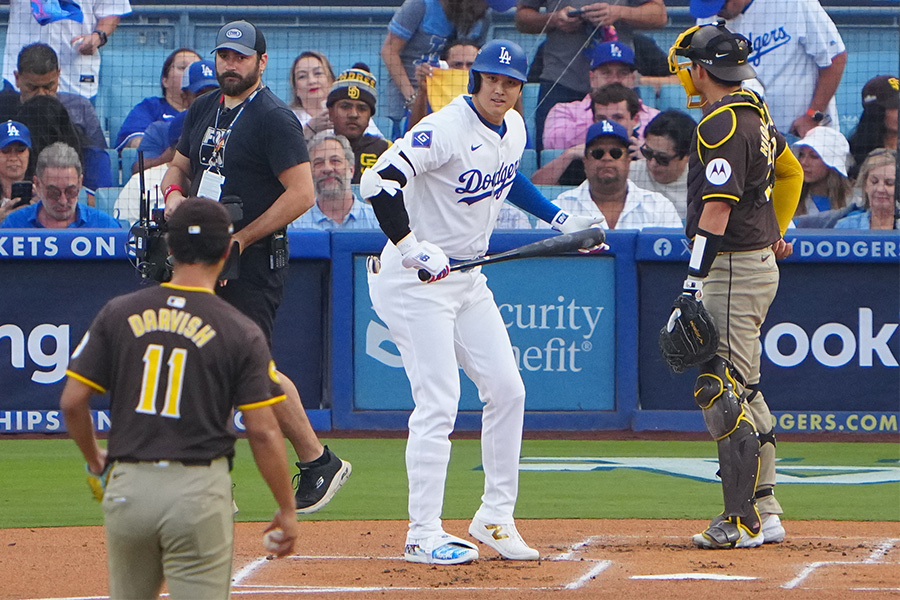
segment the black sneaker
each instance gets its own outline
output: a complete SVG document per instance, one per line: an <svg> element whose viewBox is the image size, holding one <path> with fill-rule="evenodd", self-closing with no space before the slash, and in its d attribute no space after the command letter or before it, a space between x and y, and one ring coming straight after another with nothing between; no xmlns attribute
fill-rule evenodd
<svg viewBox="0 0 900 600"><path fill-rule="evenodd" d="M341 459L335 455L325 445L323 455L315 461L307 463L296 462L300 472L294 475L293 482L296 488L295 501L297 514L307 514L315 512L325 507L350 476L352 468L350 463Z"/></svg>

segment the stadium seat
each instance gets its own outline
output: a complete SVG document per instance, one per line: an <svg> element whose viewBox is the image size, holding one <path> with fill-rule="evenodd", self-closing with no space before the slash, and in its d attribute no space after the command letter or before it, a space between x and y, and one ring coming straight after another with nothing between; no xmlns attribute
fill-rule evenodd
<svg viewBox="0 0 900 600"><path fill-rule="evenodd" d="M527 177L530 178L537 169L537 152L533 149L525 149L523 153L519 167L519 172L520 172Z"/></svg>
<svg viewBox="0 0 900 600"><path fill-rule="evenodd" d="M672 109L685 110L686 106L686 97L684 89L680 84L667 84L662 86L659 91L659 96L657 108L660 110Z"/></svg>
<svg viewBox="0 0 900 600"><path fill-rule="evenodd" d="M560 156L564 151L563 149L548 149L546 150L542 150L540 156L541 161L540 164L545 167L549 162Z"/></svg>
<svg viewBox="0 0 900 600"><path fill-rule="evenodd" d="M651 85L640 85L635 88L644 105L654 108L658 108L657 104L658 104L656 88Z"/></svg>
<svg viewBox="0 0 900 600"><path fill-rule="evenodd" d="M553 201L563 192L572 188L571 186L551 185L539 185L535 187L537 187L549 200Z"/></svg>
<svg viewBox="0 0 900 600"><path fill-rule="evenodd" d="M133 165L137 162L138 158L137 148L123 148L120 154L121 156L121 180L122 186L130 179L133 173Z"/></svg>
<svg viewBox="0 0 900 600"><path fill-rule="evenodd" d="M106 150L110 163L110 171L113 184L117 186L122 184L121 177L121 167L119 153L113 148L107 148Z"/></svg>
<svg viewBox="0 0 900 600"><path fill-rule="evenodd" d="M121 187L101 187L96 190L95 201L95 207L100 210L113 217L116 217L115 210L115 203L121 190Z"/></svg>

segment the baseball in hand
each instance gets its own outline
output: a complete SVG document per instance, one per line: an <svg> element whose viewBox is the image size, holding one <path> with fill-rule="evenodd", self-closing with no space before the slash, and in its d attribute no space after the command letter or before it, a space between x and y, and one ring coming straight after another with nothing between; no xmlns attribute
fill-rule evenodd
<svg viewBox="0 0 900 600"><path fill-rule="evenodd" d="M276 553L279 549L280 545L283 541L283 530L279 529L276 529L269 531L265 534L263 542L266 549L271 552Z"/></svg>

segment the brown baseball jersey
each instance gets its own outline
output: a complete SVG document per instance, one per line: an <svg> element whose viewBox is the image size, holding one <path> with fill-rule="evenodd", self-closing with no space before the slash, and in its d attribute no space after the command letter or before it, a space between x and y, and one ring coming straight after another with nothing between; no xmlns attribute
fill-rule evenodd
<svg viewBox="0 0 900 600"><path fill-rule="evenodd" d="M229 426L231 412L235 408L247 410L280 402L284 396L266 340L258 326L232 306L205 289L163 284L112 299L100 311L74 352L67 374L102 393L109 392L111 428L108 443L109 460L150 461L163 460L202 461L233 455L235 435Z"/></svg>
<svg viewBox="0 0 900 600"><path fill-rule="evenodd" d="M785 138L775 129L765 104L753 91L741 90L725 97L711 107L694 132L692 143L697 152L692 152L689 160L686 234L693 239L705 203L709 201L724 201L731 205L732 209L724 235L721 251L728 252L753 250L770 246L781 237L779 227L771 200L775 159L785 148Z"/></svg>

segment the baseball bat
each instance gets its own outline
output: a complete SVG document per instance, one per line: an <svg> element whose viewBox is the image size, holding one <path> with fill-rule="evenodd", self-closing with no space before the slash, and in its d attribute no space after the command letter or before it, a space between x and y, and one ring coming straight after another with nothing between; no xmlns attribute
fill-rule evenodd
<svg viewBox="0 0 900 600"><path fill-rule="evenodd" d="M453 271L471 268L482 265L491 264L522 258L548 256L552 256L578 250L591 248L605 242L605 230L598 228L590 228L566 234L551 237L500 253L458 262L451 265L449 270ZM424 269L419 269L418 274L419 279L424 282L431 278L431 273Z"/></svg>

